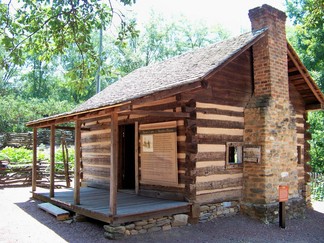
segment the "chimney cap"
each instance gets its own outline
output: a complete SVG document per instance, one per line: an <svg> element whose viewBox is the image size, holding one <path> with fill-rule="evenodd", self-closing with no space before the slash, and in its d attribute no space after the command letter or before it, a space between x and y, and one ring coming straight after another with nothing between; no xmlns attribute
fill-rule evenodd
<svg viewBox="0 0 324 243"><path fill-rule="evenodd" d="M249 10L249 16L251 20L253 19L260 18L268 16L272 16L280 19L284 21L285 21L287 17L285 13L286 12L284 12L273 7L269 5L265 4L264 3L261 7L257 7Z"/></svg>

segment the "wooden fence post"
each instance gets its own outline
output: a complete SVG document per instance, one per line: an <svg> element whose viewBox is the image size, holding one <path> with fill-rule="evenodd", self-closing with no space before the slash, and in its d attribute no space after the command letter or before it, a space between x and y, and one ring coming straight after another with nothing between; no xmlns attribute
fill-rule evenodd
<svg viewBox="0 0 324 243"><path fill-rule="evenodd" d="M66 184L66 185L69 189L70 185L69 170L69 157L67 145L65 137L65 134L64 131L61 138L62 154L64 169L64 173Z"/></svg>
<svg viewBox="0 0 324 243"><path fill-rule="evenodd" d="M36 187L37 173L37 128L33 128L33 157L32 174L32 190L33 192L36 191Z"/></svg>

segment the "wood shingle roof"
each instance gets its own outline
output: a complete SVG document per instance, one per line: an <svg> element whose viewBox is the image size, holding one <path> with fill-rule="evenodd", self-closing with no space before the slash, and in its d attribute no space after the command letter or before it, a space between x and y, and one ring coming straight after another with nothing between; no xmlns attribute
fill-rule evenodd
<svg viewBox="0 0 324 243"><path fill-rule="evenodd" d="M72 111L33 121L27 123L27 126L46 126L53 123L62 123L70 121L77 115L83 115L90 112L97 112L105 109L114 107L144 97L160 92L168 92L168 90L180 89L186 85L190 85L203 80L208 76L216 72L232 60L249 48L266 34L267 29L263 29L258 31L246 33L233 38L182 54L164 61L140 68L134 71L110 85L105 89L78 106ZM324 104L324 96L311 78L308 80L304 80L306 86L303 90L309 90L312 94L302 98L309 98L309 106L315 103ZM298 67L305 68L300 62L298 58L294 58ZM288 58L291 58L292 48L288 45ZM309 76L306 69L305 73Z"/></svg>
<svg viewBox="0 0 324 243"><path fill-rule="evenodd" d="M137 69L109 86L105 89L77 107L73 112L79 112L96 108L114 105L120 103L149 95L156 92L170 89L179 86L192 83L201 80L241 50L247 46L260 36L266 30L261 30L253 33L249 32L241 35L203 48L197 49L161 62Z"/></svg>

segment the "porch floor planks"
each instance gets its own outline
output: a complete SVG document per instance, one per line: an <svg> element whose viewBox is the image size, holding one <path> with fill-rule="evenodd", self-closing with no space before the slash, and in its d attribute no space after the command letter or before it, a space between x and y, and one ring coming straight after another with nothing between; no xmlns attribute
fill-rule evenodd
<svg viewBox="0 0 324 243"><path fill-rule="evenodd" d="M55 198L49 198L49 191L36 191L35 194L44 197L54 204L62 205L66 208L72 211L84 210L88 211L91 218L102 220L103 218L111 221L111 217L109 214L109 192L108 190L85 187L80 189L80 205L74 205L73 196L73 189L59 189L55 190ZM113 218L120 218L141 215L147 215L168 210L174 210L180 213L186 212L189 206L189 202L183 202L167 200L155 198L151 198L137 195L133 193L121 192L117 193L117 215ZM100 213L100 218L97 217Z"/></svg>

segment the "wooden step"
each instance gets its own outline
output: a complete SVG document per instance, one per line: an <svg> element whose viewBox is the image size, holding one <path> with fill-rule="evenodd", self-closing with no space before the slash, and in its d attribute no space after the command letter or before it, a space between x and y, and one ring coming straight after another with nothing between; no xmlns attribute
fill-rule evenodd
<svg viewBox="0 0 324 243"><path fill-rule="evenodd" d="M57 220L63 221L66 220L70 218L69 212L50 203L40 203L42 204L38 204L38 207L43 210L55 216Z"/></svg>

